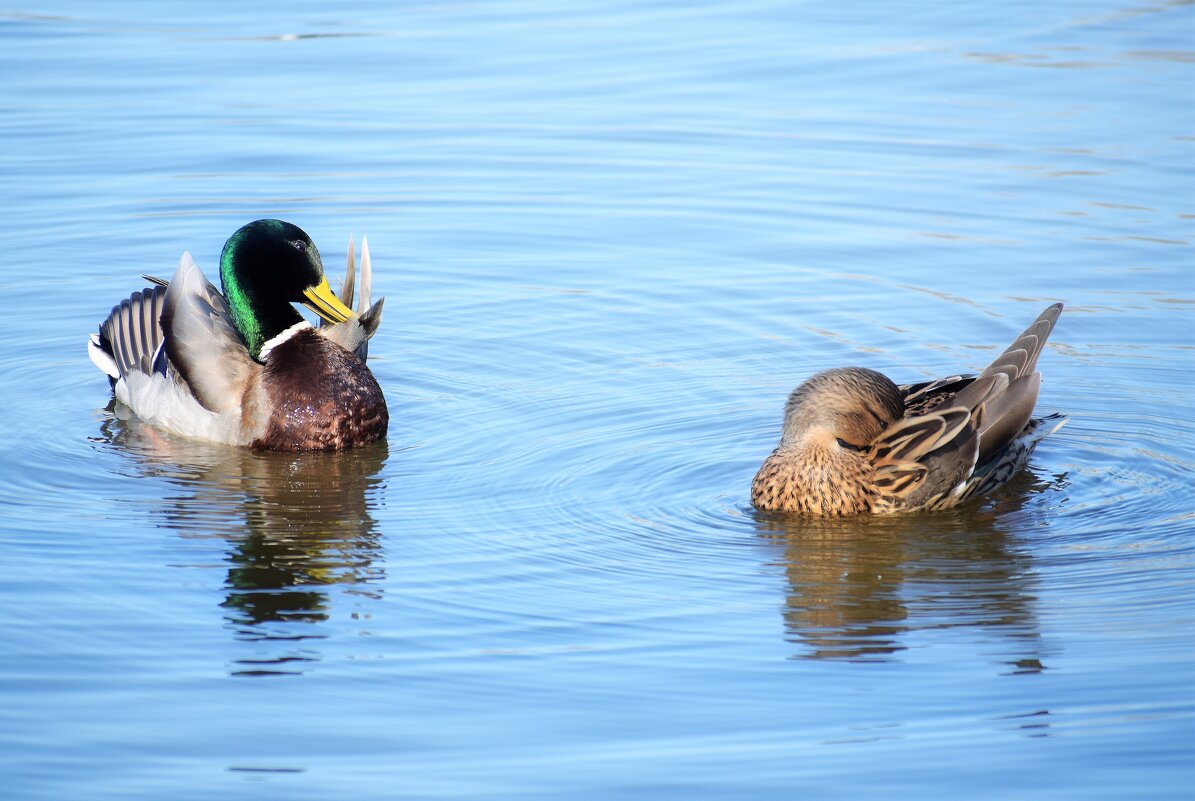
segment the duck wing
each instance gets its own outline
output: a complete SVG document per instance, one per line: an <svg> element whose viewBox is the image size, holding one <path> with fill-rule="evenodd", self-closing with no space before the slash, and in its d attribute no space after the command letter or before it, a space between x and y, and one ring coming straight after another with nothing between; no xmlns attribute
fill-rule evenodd
<svg viewBox="0 0 1195 801"><path fill-rule="evenodd" d="M372 286L372 271L367 239L363 237L362 247L360 293L357 305L358 318L335 324L322 320L319 329L319 333L353 353L363 362L367 361L369 339L374 335L381 322L384 297L375 304L370 305ZM346 274L341 286L340 299L351 308L354 300L356 264L354 239L349 240Z"/></svg>
<svg viewBox="0 0 1195 801"><path fill-rule="evenodd" d="M975 467L978 450L977 421L971 410L956 405L932 413L905 418L885 431L870 444L866 455L875 468L875 487L883 503L894 508L922 508L934 505L961 489Z"/></svg>
<svg viewBox="0 0 1195 801"><path fill-rule="evenodd" d="M99 328L98 334L92 334L89 343L89 355L94 363L115 381L134 371L150 374L154 371L154 363L163 342L163 336L159 321L164 302L166 291L163 286L155 285L134 293L114 307Z"/></svg>
<svg viewBox="0 0 1195 801"><path fill-rule="evenodd" d="M347 266L340 293L340 299L347 307L352 308L354 297L354 289L356 268L355 245L355 238L351 234L347 250ZM363 297L369 292L369 287L363 286ZM363 260L368 261L368 255L363 253ZM324 324L328 324L328 320L320 320ZM367 276L363 276L363 282Z"/></svg>
<svg viewBox="0 0 1195 801"><path fill-rule="evenodd" d="M1067 419L1064 415L1055 413L1044 417L1031 419L1019 435L1004 449L995 456L980 464L966 481L966 485L958 496L960 500L988 494L1004 484L1018 471L1023 468L1039 442L1066 423Z"/></svg>
<svg viewBox="0 0 1195 801"><path fill-rule="evenodd" d="M250 355L234 324L224 298L206 278L188 253L184 253L164 294L160 319L166 357L203 407L211 412L220 413L239 407L246 389L261 367Z"/></svg>
<svg viewBox="0 0 1195 801"><path fill-rule="evenodd" d="M1035 370L1039 356L1063 309L1061 302L1050 306L969 385L965 387L952 399L951 404L975 410L983 407L983 422L979 429L980 444L979 459L980 464L997 455L1021 434L1030 420L1039 394L1041 376Z"/></svg>
<svg viewBox="0 0 1195 801"><path fill-rule="evenodd" d="M906 416L914 416L928 413L944 405L952 405L948 402L960 391L975 380L975 376L960 374L912 384L898 385L897 389L902 395Z"/></svg>

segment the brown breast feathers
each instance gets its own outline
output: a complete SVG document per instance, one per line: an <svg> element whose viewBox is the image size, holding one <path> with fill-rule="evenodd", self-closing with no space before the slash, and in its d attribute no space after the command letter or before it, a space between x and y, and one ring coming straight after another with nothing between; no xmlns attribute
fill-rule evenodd
<svg viewBox="0 0 1195 801"><path fill-rule="evenodd" d="M263 371L262 382L270 414L266 430L251 446L260 449L293 451L341 449L373 442L385 435L388 424L388 412L381 389L371 372L356 356L312 330L303 330L272 350Z"/></svg>

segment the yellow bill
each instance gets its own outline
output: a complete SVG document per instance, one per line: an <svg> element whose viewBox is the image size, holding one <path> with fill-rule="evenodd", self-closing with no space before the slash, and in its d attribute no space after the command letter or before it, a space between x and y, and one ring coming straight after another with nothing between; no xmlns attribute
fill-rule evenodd
<svg viewBox="0 0 1195 801"><path fill-rule="evenodd" d="M358 316L346 306L332 291L325 276L318 286L307 288L303 293L307 300L302 303L323 319L333 323L340 323Z"/></svg>

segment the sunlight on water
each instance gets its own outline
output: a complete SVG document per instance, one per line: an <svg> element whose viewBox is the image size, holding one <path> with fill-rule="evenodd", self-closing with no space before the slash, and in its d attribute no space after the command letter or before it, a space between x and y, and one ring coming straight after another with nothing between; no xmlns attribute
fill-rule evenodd
<svg viewBox="0 0 1195 801"><path fill-rule="evenodd" d="M235 9L181 1L162 4L52 2L0 11L0 159L5 171L3 364L11 417L0 470L4 602L0 771L13 798L844 798L849 797L1184 798L1195 781L1192 631L1192 278L1191 4L776 4L436 4L385 8L359 3ZM392 412L388 441L340 455L244 452L177 439L132 419L85 357L84 339L114 304L189 251L211 279L225 238L250 218L293 220L317 241L336 286L348 236L368 235L386 315L369 355ZM957 510L879 519L809 520L759 513L750 506L750 478L777 441L786 394L813 371L858 363L905 382L980 369L1052 301L1067 306L1043 356L1039 412L1070 416L1002 494Z"/></svg>

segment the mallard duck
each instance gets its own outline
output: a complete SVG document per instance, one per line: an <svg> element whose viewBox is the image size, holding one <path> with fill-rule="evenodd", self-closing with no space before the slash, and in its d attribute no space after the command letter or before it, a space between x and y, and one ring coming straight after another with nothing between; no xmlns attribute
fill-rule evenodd
<svg viewBox="0 0 1195 801"><path fill-rule="evenodd" d="M898 385L877 371L859 367L833 369L815 374L794 390L786 403L780 444L764 462L752 482L752 502L759 510L828 515L877 513L948 508L995 490L1023 467L1039 441L1067 422L1062 415L1032 418L1040 386L1040 374L1035 371L1036 362L1063 308L1060 302L1049 307L977 377L958 375L922 383Z"/></svg>
<svg viewBox="0 0 1195 801"><path fill-rule="evenodd" d="M223 295L208 281L188 253L184 253L170 282L144 276L153 284L117 304L89 340L88 352L93 362L110 377L116 398L146 422L186 437L255 448L286 451L340 449L372 442L386 435L389 414L381 388L365 363L368 342L381 321L382 299L370 307L371 269L367 241L362 243L361 290L357 313L351 310L356 262L351 240L345 281L339 299L330 289L318 251L308 235L295 225L265 218L243 226L230 237L221 252L220 271ZM294 303L303 303L322 319L316 329L298 313Z"/></svg>

